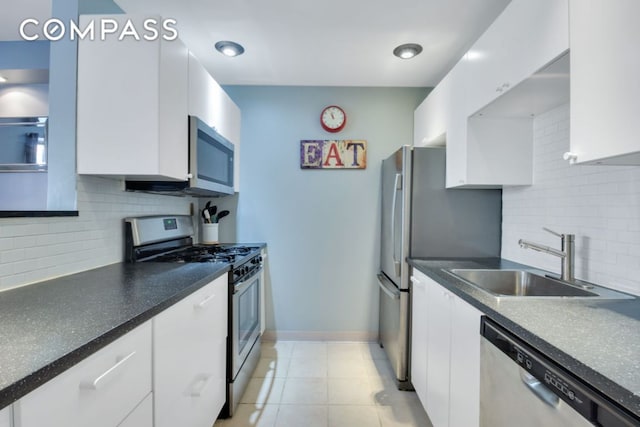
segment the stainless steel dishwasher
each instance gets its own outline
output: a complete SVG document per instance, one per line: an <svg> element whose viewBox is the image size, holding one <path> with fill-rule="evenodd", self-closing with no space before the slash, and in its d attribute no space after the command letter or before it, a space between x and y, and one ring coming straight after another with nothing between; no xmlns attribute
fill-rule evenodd
<svg viewBox="0 0 640 427"><path fill-rule="evenodd" d="M576 377L566 371L555 362L534 349L486 317L483 317L481 327L481 379L480 426L485 427L542 427L596 426L611 427L627 427L640 425L640 421Z"/></svg>

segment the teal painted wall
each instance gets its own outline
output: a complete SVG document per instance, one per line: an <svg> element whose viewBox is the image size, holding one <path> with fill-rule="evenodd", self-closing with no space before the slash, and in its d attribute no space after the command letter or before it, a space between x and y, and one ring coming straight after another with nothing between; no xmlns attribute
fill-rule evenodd
<svg viewBox="0 0 640 427"><path fill-rule="evenodd" d="M267 285L267 330L305 335L319 338L370 339L377 336L378 318L378 290L375 276L379 266L380 192L380 162L401 145L412 143L413 127L413 112L429 91L423 88L268 87L247 86L227 86L226 90L242 110L241 163L241 188L237 206L237 240L242 242L263 241L268 243L269 279ZM299 164L300 139L335 139L364 139L368 141L367 170L301 170ZM346 128L337 135L325 132L320 126L319 118L322 108L332 104L343 106L349 119Z"/></svg>

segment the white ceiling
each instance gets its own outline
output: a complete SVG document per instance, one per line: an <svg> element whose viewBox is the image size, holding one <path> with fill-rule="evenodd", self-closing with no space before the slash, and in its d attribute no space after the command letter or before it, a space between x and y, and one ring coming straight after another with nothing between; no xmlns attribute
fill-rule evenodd
<svg viewBox="0 0 640 427"><path fill-rule="evenodd" d="M251 85L368 86L428 87L436 85L511 0L231 0L116 0L117 4L128 13L158 14L165 18L176 18L180 37L220 84ZM233 58L225 57L214 50L214 43L221 40L234 40L246 47L245 55ZM413 60L401 60L391 54L396 45L410 42L422 44L424 51Z"/></svg>
<svg viewBox="0 0 640 427"><path fill-rule="evenodd" d="M176 19L180 37L220 84L255 85L366 86L391 86L420 87L435 86L479 36L501 12L511 0L231 0L114 0L127 13L155 14ZM0 15L0 40L19 40L18 25L25 17L35 17L43 21L51 16L51 0L1 0L8 3ZM213 49L218 40L232 40L242 44L246 50L244 55L234 58L225 57ZM404 43L420 43L425 50L412 60L402 60L392 55L393 48Z"/></svg>

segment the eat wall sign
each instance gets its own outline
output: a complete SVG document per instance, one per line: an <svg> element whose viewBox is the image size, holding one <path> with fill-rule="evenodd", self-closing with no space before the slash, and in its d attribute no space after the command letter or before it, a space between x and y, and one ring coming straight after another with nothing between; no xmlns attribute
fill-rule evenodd
<svg viewBox="0 0 640 427"><path fill-rule="evenodd" d="M366 156L367 142L364 140L300 140L300 165L301 169L366 169Z"/></svg>

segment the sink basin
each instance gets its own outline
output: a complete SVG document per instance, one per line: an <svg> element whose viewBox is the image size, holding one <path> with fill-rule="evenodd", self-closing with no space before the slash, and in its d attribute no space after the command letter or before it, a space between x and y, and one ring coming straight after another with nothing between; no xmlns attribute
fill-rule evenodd
<svg viewBox="0 0 640 427"><path fill-rule="evenodd" d="M496 296L539 297L600 297L601 293L592 292L594 286L588 286L589 290L525 270L500 270L478 269L452 269L445 271L475 286Z"/></svg>

